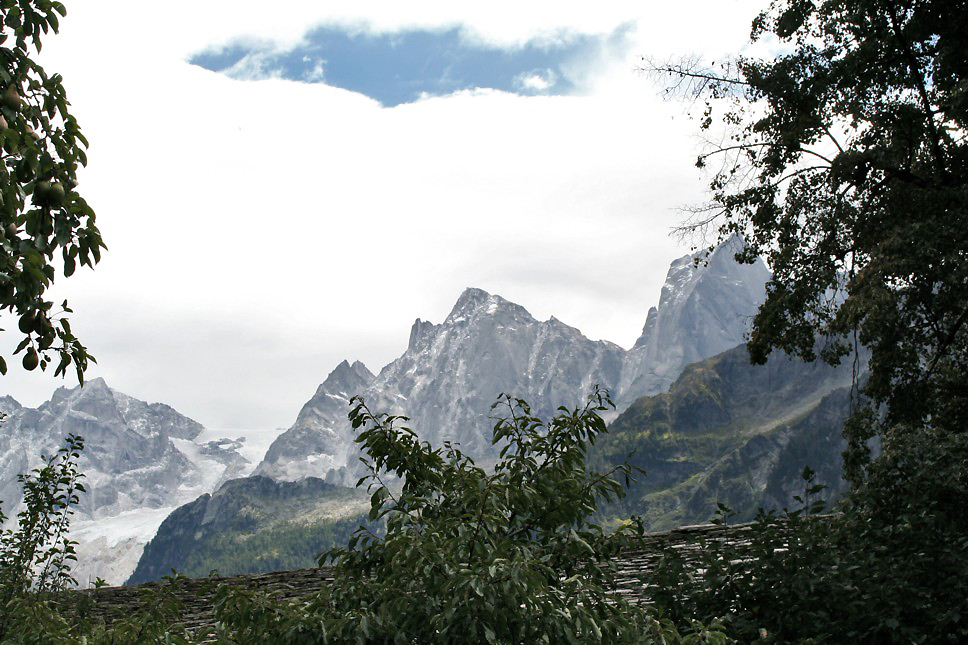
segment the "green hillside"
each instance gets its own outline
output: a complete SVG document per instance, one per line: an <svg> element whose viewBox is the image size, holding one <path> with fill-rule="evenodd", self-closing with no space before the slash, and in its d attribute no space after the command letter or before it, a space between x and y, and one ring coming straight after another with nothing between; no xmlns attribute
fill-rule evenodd
<svg viewBox="0 0 968 645"><path fill-rule="evenodd" d="M223 575L266 572L316 566L317 556L332 546L345 544L352 532L366 521L369 500L364 491L331 485L313 477L296 482L277 482L265 477L249 477L227 482L212 495L203 495L193 502L177 509L164 521L155 537L147 545L135 571L126 583L133 584L155 580L170 574L172 569L191 577L206 576L214 570Z"/></svg>
<svg viewBox="0 0 968 645"><path fill-rule="evenodd" d="M750 365L744 345L688 367L667 393L639 399L615 420L593 451L592 462L599 467L626 461L648 473L637 477L626 499L601 511L605 517L643 516L650 528L657 530L710 520L719 501L736 510L740 519L750 519L759 507L779 509L794 504L793 496L802 492L801 475L805 465L815 470L831 497L844 491L840 468L841 428L849 410L850 366L835 368L774 355L765 367Z"/></svg>

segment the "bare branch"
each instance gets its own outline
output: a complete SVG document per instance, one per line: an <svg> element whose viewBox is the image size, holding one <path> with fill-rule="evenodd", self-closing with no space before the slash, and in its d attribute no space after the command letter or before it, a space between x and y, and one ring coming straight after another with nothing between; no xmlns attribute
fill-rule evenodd
<svg viewBox="0 0 968 645"><path fill-rule="evenodd" d="M697 99L709 91L714 99L736 93L739 88L749 87L749 83L735 75L730 74L734 66L731 62L724 64L724 75L702 65L698 57L685 57L680 59L658 62L649 57L641 57L642 65L636 68L637 71L655 79L671 77L673 82L663 89L663 94L668 97L679 96Z"/></svg>

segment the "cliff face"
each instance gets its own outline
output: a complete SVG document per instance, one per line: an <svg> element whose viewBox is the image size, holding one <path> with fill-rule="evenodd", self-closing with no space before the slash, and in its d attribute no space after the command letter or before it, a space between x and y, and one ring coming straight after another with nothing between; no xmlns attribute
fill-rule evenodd
<svg viewBox="0 0 968 645"><path fill-rule="evenodd" d="M271 444L265 456L255 469L254 474L268 476L278 480L294 481L308 476L321 476L343 470L355 453L352 434L348 431L347 415L351 397L367 390L376 378L359 360L351 365L343 360L317 389L313 397L302 407L293 426Z"/></svg>
<svg viewBox="0 0 968 645"><path fill-rule="evenodd" d="M640 396L657 394L666 390L681 373L685 366L716 355L743 343L750 328L752 318L765 298L765 284L771 275L762 261L749 265L737 264L733 258L742 243L735 238L725 242L707 258L705 263L696 264L697 256L684 256L671 264L662 290L658 307L650 309L641 336L624 358L622 378L618 388L618 404L622 410Z"/></svg>

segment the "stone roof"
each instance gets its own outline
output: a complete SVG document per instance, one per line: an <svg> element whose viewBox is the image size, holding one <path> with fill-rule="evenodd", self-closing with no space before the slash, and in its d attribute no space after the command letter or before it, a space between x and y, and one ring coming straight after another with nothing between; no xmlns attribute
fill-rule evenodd
<svg viewBox="0 0 968 645"><path fill-rule="evenodd" d="M334 580L331 568L325 567L261 574L248 574L222 578L180 579L175 583L174 594L184 605L180 622L190 629L210 627L215 624L214 601L217 590L225 584L273 594L284 599L308 596ZM739 544L746 544L752 523L725 526L708 524L681 527L667 532L646 534L636 549L625 553L618 561L618 587L615 591L635 602L646 601L649 575L667 548L673 549L687 562L696 563L700 541ZM174 583L168 580L128 587L120 586L74 592L92 595L95 601L91 614L96 618L102 618L108 624L120 617L129 616L142 610L151 599L152 592Z"/></svg>

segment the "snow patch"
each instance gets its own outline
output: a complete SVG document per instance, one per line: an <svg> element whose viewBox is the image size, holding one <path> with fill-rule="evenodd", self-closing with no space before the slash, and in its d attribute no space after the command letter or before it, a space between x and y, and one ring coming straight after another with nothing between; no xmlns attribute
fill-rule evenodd
<svg viewBox="0 0 968 645"><path fill-rule="evenodd" d="M272 442L283 433L286 429L206 429L195 439L196 443L201 444L224 439L241 442L241 446L236 448L237 452L249 462L237 477L248 477L263 458Z"/></svg>
<svg viewBox="0 0 968 645"><path fill-rule="evenodd" d="M102 537L105 541L106 546L113 547L123 541L131 539L145 543L154 537L160 525L177 506L166 506L157 509L142 508L125 511L113 516L94 520L78 517L73 518L70 534L71 538L83 542L92 542Z"/></svg>
<svg viewBox="0 0 968 645"><path fill-rule="evenodd" d="M180 452L188 458L197 468L202 477L201 484L190 486L183 482L179 488L187 493L197 491L196 497L201 494L212 491L225 470L225 466L218 461L202 453L201 447L193 441L185 439L171 438L170 440Z"/></svg>
<svg viewBox="0 0 968 645"><path fill-rule="evenodd" d="M71 409L67 413L68 417L85 421L91 421L95 422L98 421L97 417L87 413L80 411Z"/></svg>

